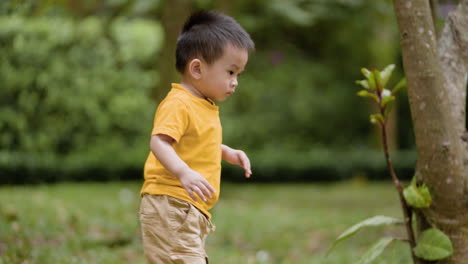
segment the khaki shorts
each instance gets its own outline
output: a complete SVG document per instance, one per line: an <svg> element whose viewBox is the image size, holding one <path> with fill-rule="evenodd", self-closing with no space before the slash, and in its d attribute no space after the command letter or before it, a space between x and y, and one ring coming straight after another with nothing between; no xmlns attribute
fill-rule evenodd
<svg viewBox="0 0 468 264"><path fill-rule="evenodd" d="M140 217L143 245L145 256L148 262L152 264L205 264L209 262L204 248L207 234L215 229L207 217L191 204L185 201L165 195L149 195L147 194L142 197L140 209Z"/></svg>

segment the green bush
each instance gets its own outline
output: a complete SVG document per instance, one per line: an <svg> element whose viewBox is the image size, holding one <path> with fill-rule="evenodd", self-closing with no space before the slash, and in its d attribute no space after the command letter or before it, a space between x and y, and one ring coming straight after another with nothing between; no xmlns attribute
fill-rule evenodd
<svg viewBox="0 0 468 264"><path fill-rule="evenodd" d="M145 20L117 21L110 25L110 32L108 36L104 30L107 25L102 20L92 17L79 21L63 18L26 18L13 16L0 19L0 168L18 169L24 172L43 169L49 169L58 173L79 169L102 168L112 171L143 164L147 152L142 150L147 149L155 105L148 97L149 90L157 80L157 72L154 68L144 69L144 65L152 61L161 44L162 31L159 24ZM93 175L97 179L103 176ZM40 174L33 177L41 178Z"/></svg>
<svg viewBox="0 0 468 264"><path fill-rule="evenodd" d="M304 151L297 151L269 148L261 151L251 152L250 156L253 174L251 179L244 179L242 169L226 164L223 168L223 177L233 181L246 181L275 182L298 181L331 181L348 179L353 178L364 180L389 180L390 176L387 169L383 153L379 150L365 149L334 149L314 148ZM391 152L395 170L401 179L409 179L413 176L416 157L416 152L411 150L407 151L400 151Z"/></svg>
<svg viewBox="0 0 468 264"><path fill-rule="evenodd" d="M239 85L234 96L221 105L221 110L225 141L231 144L235 144L239 147L254 151L266 148L298 151L309 150L313 148L326 148L343 147L366 144L367 138L362 132L369 129L367 117L360 113L367 111L368 106L355 99L356 91L352 84L347 84L340 81L338 74L331 69L317 62L313 62L302 59L305 55L298 52L291 51L287 53L277 51L269 53L256 52L247 68L246 73L240 78ZM279 58L280 62L274 62L275 56Z"/></svg>
<svg viewBox="0 0 468 264"><path fill-rule="evenodd" d="M153 117L157 104L149 99L150 89L158 84L157 56L163 35L161 27L157 22L139 19L117 19L112 22L96 17L89 17L79 20L61 17L27 17L9 16L0 19L0 183L74 180L141 179L143 166L146 158ZM358 174L374 178L386 178L386 166L379 150L370 147L376 141L367 118L368 106L361 103L356 95L357 88L353 83L359 74L350 71L370 60L367 47L346 47L348 39L367 34L354 19L353 28L338 28L327 33L323 42L308 34L307 41L315 49L307 51L303 46L295 47L285 43L262 46L252 55L235 96L220 105L225 143L235 148L243 149L251 156L255 179L261 180L319 180L348 178ZM399 151L395 155L395 168L411 175L415 157L414 152ZM317 32L317 28L295 28L286 22L278 36L287 38L287 32L295 32L291 37L290 42L298 42L299 30ZM223 167L223 179L243 179L240 169L227 165ZM403 131L407 148L411 148L410 133ZM254 31L252 37L265 45L261 33ZM332 50L339 50L339 59L332 55ZM342 25L347 23L345 16L338 21ZM400 116L410 115L405 107ZM329 47L323 43L333 43L334 47ZM349 58L345 63L341 63L342 58ZM356 34L345 33L348 29ZM269 32L278 25L274 23Z"/></svg>

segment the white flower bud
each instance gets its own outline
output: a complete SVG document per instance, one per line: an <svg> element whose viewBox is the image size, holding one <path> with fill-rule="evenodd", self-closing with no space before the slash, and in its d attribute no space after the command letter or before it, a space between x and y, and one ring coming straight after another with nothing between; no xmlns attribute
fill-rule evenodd
<svg viewBox="0 0 468 264"><path fill-rule="evenodd" d="M392 94L390 90L386 89L385 88L382 92L382 98L384 98L390 96Z"/></svg>

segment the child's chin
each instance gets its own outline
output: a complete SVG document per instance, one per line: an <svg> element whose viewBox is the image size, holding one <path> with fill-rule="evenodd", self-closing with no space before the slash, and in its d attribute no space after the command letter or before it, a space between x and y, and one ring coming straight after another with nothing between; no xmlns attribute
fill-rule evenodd
<svg viewBox="0 0 468 264"><path fill-rule="evenodd" d="M220 97L215 99L215 101L220 102L222 102L226 100L229 96L223 96L225 97Z"/></svg>

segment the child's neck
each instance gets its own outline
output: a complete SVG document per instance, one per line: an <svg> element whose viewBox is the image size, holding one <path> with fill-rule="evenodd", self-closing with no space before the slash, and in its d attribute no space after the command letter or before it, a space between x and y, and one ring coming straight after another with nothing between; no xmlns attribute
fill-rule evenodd
<svg viewBox="0 0 468 264"><path fill-rule="evenodd" d="M196 87L193 83L184 79L186 78L183 78L181 82L181 86L185 89L189 91L192 95L196 96L196 97L204 99L210 102L211 103L213 103L210 99L203 95L201 91L198 89Z"/></svg>

